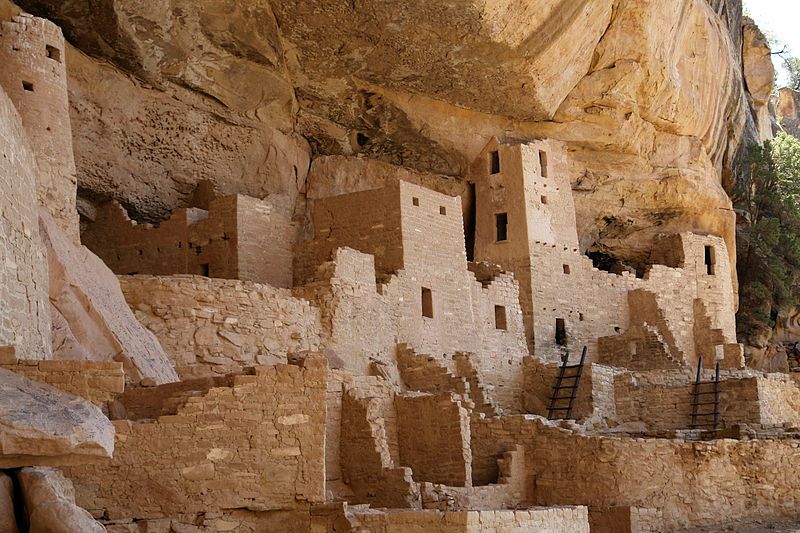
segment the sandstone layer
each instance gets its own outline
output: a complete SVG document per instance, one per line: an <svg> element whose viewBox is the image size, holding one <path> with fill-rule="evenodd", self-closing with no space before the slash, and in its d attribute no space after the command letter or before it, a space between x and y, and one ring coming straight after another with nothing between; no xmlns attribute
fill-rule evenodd
<svg viewBox="0 0 800 533"><path fill-rule="evenodd" d="M137 383L144 378L149 378L160 384L178 380L177 374L156 338L139 323L127 305L116 277L105 264L85 247L73 244L45 211L40 212L40 227L46 247L50 281L49 295L56 326L54 337L57 358L64 359L78 355L95 360L112 360L123 362L127 380Z"/></svg>

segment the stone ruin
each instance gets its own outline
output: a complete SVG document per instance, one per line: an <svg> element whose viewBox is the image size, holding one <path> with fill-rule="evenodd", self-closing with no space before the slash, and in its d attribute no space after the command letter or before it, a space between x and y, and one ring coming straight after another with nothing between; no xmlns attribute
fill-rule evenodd
<svg viewBox="0 0 800 533"><path fill-rule="evenodd" d="M736 302L728 247L720 236L684 233L659 237L642 272L598 270L581 251L564 144L548 139L493 140L476 159L462 188L449 179L388 166L375 173L369 161L344 157L319 157L310 170L305 215L287 213L268 198L206 195L202 204L179 209L159 225L137 224L114 202L100 208L78 236L62 38L54 24L24 14L2 24L0 90L0 181L0 245L4 253L0 284L0 527L1 531L343 532L657 532L725 523L797 519L800 502L800 393L797 376L748 370L734 331ZM588 352L570 420L547 418L560 364L575 363L584 345ZM716 382L718 421L713 428L692 428L694 376ZM369 178L347 180L354 168Z"/></svg>

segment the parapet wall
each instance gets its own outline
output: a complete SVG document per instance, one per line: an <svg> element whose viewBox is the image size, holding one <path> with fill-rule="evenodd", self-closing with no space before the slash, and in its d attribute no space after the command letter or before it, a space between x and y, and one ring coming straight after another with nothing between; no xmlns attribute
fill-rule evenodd
<svg viewBox="0 0 800 533"><path fill-rule="evenodd" d="M0 24L0 83L19 113L38 162L38 172L36 188L39 204L48 210L73 241L78 241L78 216L76 208L76 172L72 144L72 136L68 101L64 38L59 27L47 20L22 14Z"/></svg>
<svg viewBox="0 0 800 533"><path fill-rule="evenodd" d="M11 346L16 348L19 355L29 359L40 359L49 358L51 354L51 330L50 307L48 299L48 277L44 246L39 233L37 197L37 166L34 154L20 119L11 101L4 92L0 89L0 195L0 247L3 251L3 258L0 267L0 346ZM8 74L4 63L0 58L0 78ZM0 42L0 49L10 44Z"/></svg>
<svg viewBox="0 0 800 533"><path fill-rule="evenodd" d="M75 484L76 502L96 515L110 518L159 518L246 508L251 510L300 509L325 501L325 423L326 365L321 358L307 358L302 366L284 365L255 368L255 375L236 376L232 387L215 387L187 399L173 414L146 421L115 421L117 439L114 458L94 465L70 467L63 471Z"/></svg>
<svg viewBox="0 0 800 533"><path fill-rule="evenodd" d="M215 279L199 276L157 276L119 276L120 285L127 301L139 321L156 335L182 379L237 371L244 367L267 364L286 363L288 353L319 349L320 342L320 327L319 311L305 300L294 298L289 290L245 281Z"/></svg>

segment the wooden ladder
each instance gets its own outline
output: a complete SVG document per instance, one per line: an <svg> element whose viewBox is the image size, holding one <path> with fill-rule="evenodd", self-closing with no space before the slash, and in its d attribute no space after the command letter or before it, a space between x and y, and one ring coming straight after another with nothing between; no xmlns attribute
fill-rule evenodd
<svg viewBox="0 0 800 533"><path fill-rule="evenodd" d="M587 347L584 345L579 364L575 365L569 365L568 362L569 357L566 353L562 358L562 363L550 398L550 405L548 411L548 419L552 420L557 419L572 419L572 412L584 366ZM565 413L565 416L554 416L555 413ZM566 371L576 371L571 375L567 375ZM559 402L566 402L567 406L559 405Z"/></svg>
<svg viewBox="0 0 800 533"><path fill-rule="evenodd" d="M698 360L698 367L695 382L692 393L692 402L691 429L699 429L716 430L719 425L719 421L720 411L719 407L720 395L720 366L719 362L716 363L715 376L714 380L705 382L701 381L702 375L702 355ZM711 411L703 411L700 409L707 406L714 406ZM713 397L713 400L708 400L709 396Z"/></svg>

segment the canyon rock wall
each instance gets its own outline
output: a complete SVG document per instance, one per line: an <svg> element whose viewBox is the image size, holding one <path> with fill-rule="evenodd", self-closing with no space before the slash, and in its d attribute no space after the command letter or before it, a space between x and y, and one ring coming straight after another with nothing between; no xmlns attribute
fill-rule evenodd
<svg viewBox="0 0 800 533"><path fill-rule="evenodd" d="M744 143L759 136L749 102L761 102L760 89L743 84L741 6L739 0L678 0L674 2L537 0L485 2L475 0L449 5L412 0L401 3L367 0L356 6L344 1L226 2L173 0L156 4L126 0L19 0L21 7L59 22L68 40L85 53L67 51L82 213L91 218L92 201L114 196L138 219L157 220L185 202L197 180L213 179L225 193L285 195L287 208L303 208L305 176L311 154L355 154L446 175L460 176L490 137L550 136L567 142L576 162L569 175L577 196L581 249L601 252L639 263L656 233L678 231L708 232L724 236L732 253L734 217L725 191L739 176Z"/></svg>

